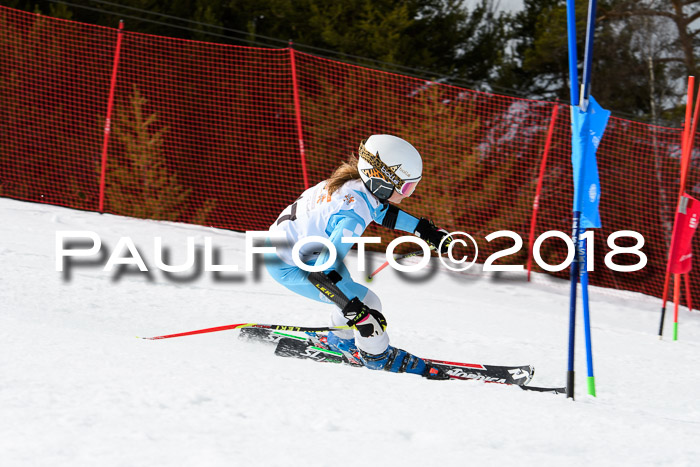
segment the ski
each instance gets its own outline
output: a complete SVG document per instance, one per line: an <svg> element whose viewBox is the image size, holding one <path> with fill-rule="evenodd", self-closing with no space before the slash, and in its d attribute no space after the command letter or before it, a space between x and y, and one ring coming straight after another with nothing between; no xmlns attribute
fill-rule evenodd
<svg viewBox="0 0 700 467"><path fill-rule="evenodd" d="M528 384L534 375L534 367L531 365L517 366L504 366L473 364L469 364L453 362L448 362L429 359L423 359L433 366L443 369L452 379L473 380L523 386Z"/></svg>
<svg viewBox="0 0 700 467"><path fill-rule="evenodd" d="M486 382L517 386L524 390L560 394L564 394L567 389L563 387L539 387L527 385L534 373L534 368L530 365L513 367L489 365L468 364L438 361L429 359L424 359L432 365L442 368L452 379L469 380L476 380ZM363 366L359 361L345 355L309 341L304 338L281 337L277 342L275 352L278 356L312 360L318 362L326 362L344 364L359 367Z"/></svg>
<svg viewBox="0 0 700 467"><path fill-rule="evenodd" d="M245 340L249 340L268 343L276 345L280 339L287 337L304 341L311 343L323 344L322 337L325 338L325 336L319 336L319 334L312 332L305 333L305 336L301 336L279 331L275 331L270 329L252 328L241 328L239 335L239 339Z"/></svg>
<svg viewBox="0 0 700 467"><path fill-rule="evenodd" d="M539 387L527 385L523 385L518 387L522 388L520 389L538 392L550 393L555 394L566 394L566 387Z"/></svg>
<svg viewBox="0 0 700 467"><path fill-rule="evenodd" d="M534 368L530 365L511 367L488 365L470 364L424 359L428 363L445 371L452 379L471 380L516 385L524 385L529 382L534 372ZM327 362L347 364L353 366L363 366L359 359L329 349L315 342L302 338L282 337L277 342L275 354L279 356L313 360L319 362Z"/></svg>
<svg viewBox="0 0 700 467"><path fill-rule="evenodd" d="M279 356L313 360L319 362L339 363L358 367L363 366L360 361L351 355L347 355L328 349L325 344L325 335L309 332L302 336L267 329L249 328L243 328L239 336L242 339L268 343L276 345L275 354ZM553 393L565 393L565 387L538 387L526 385L531 381L534 374L534 369L531 365L517 366L505 366L462 363L428 359L423 359L431 364L442 368L452 379L473 380L519 386L524 390Z"/></svg>
<svg viewBox="0 0 700 467"><path fill-rule="evenodd" d="M290 339L300 343L296 347L288 341L282 348L278 345L276 355L300 358L309 358L319 361L350 364L354 366L362 366L354 356L339 354L327 349L325 342L325 335L314 333L307 333L302 336L266 329L252 328L243 328L238 336L242 339L249 339L273 344L277 344L284 339ZM425 361L444 370L453 379L473 379L506 384L525 385L531 380L535 370L531 365L515 366L504 366L454 362L424 358Z"/></svg>
<svg viewBox="0 0 700 467"><path fill-rule="evenodd" d="M303 359L310 359L319 362L340 363L359 367L364 366L358 360L352 359L340 352L333 351L322 345L303 339L288 337L283 337L277 341L277 345L275 349L275 355Z"/></svg>

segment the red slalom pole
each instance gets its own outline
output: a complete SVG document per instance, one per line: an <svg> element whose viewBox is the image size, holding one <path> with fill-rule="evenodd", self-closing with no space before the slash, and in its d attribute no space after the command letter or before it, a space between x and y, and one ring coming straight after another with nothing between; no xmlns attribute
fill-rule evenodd
<svg viewBox="0 0 700 467"><path fill-rule="evenodd" d="M678 209L680 199L684 191L685 177L687 170L684 170L685 161L689 158L690 151L694 137L697 121L692 121L691 117L692 113L694 82L694 76L688 76L688 86L684 128L681 143L681 183L679 191L679 196L676 211L674 211L674 217ZM665 315L668 298L668 288L669 290L671 251L673 250L674 238L672 234L671 242L671 246L667 260L667 264L664 282L664 289L658 337L662 340ZM697 106L696 104L695 115L697 119ZM675 229L675 219L674 221L674 231ZM700 92L698 96L700 99Z"/></svg>
<svg viewBox="0 0 700 467"><path fill-rule="evenodd" d="M99 192L99 212L104 214L104 203L106 178L107 160L108 146L111 127L111 117L113 110L114 96L115 92L117 75L123 34L123 20L120 20L117 35L117 41L111 77L110 86L104 130L104 135L102 149L101 170Z"/></svg>
<svg viewBox="0 0 700 467"><path fill-rule="evenodd" d="M685 145L681 160L681 172L680 189L676 213L680 211L681 201L684 193L694 140L698 124L698 118L700 110L700 91L696 97L695 107L693 112L692 127L686 137ZM680 303L681 274L674 274L675 289L674 292L674 328L673 341L678 340L678 330L679 326L678 317L678 310ZM669 254L669 268L671 259ZM674 231L676 226L674 225ZM673 246L673 238L672 243Z"/></svg>
<svg viewBox="0 0 700 467"><path fill-rule="evenodd" d="M533 204L533 211L531 221L528 246L527 275L527 280L530 281L530 277L532 265L532 253L536 223L536 220L539 207L539 202L547 160L549 152L558 110L558 106L556 103L553 108L549 127L542 158L540 165L537 188Z"/></svg>
<svg viewBox="0 0 700 467"><path fill-rule="evenodd" d="M685 284L686 303L689 310L690 311L692 312L693 310L691 294L690 283L690 273L686 273L688 274L684 274Z"/></svg>
<svg viewBox="0 0 700 467"><path fill-rule="evenodd" d="M680 291L681 275L676 273L674 276L674 326L673 339L674 341L678 339L678 312L680 301Z"/></svg>

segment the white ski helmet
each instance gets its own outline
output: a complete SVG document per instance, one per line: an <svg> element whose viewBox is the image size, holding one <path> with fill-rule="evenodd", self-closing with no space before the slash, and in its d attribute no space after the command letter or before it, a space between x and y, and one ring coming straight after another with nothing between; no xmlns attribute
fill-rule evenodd
<svg viewBox="0 0 700 467"><path fill-rule="evenodd" d="M408 142L398 137L390 135L373 135L360 144L359 151L358 168L359 174L366 187L382 202L388 200L395 190L406 197L411 195L422 176L422 160L418 151Z"/></svg>

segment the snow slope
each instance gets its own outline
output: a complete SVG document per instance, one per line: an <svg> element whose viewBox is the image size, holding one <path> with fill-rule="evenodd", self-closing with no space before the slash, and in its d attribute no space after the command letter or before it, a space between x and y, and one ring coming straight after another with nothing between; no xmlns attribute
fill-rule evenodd
<svg viewBox="0 0 700 467"><path fill-rule="evenodd" d="M434 382L423 378L277 358L268 346L237 341L237 330L157 341L136 338L242 322L326 325L328 307L291 294L265 274L195 272L188 278L169 277L153 267L154 236L173 250L172 265L182 260L188 235L201 245L207 236L221 252L220 263L244 265L243 234L188 225L130 219L0 198L0 466L90 466L401 465L698 465L700 461L700 319L697 312L681 311L680 341L657 340L659 299L591 288L594 355L598 398L586 397L586 370L580 314L577 341L576 402L561 396L528 392L512 387L468 381ZM438 268L409 275L386 269L370 285L382 298L393 344L427 357L496 364L535 364L534 385L564 385L568 326L568 284L539 275L529 284L519 276L499 277L479 273L459 274ZM130 236L152 271L148 275L132 268L125 274L102 271L102 263L71 268L68 276L56 271L56 231L94 230L110 254L121 236ZM357 270L354 256L347 261L351 271ZM383 260L372 255L371 269Z"/></svg>

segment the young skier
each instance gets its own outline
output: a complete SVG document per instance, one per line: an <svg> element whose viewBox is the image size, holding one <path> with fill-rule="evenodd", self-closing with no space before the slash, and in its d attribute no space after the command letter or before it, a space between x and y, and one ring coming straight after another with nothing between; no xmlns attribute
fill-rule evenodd
<svg viewBox="0 0 700 467"><path fill-rule="evenodd" d="M330 349L361 359L363 364L371 369L413 373L432 378L446 378L441 371L426 364L424 360L390 345L380 300L371 290L353 281L343 261L353 244L340 241L345 237L359 237L372 221L387 227L415 234L433 247L441 246L444 253L452 240L445 230L439 229L429 220L412 216L396 206L413 193L422 176L422 160L418 151L407 141L392 135L373 135L359 145L359 159L352 158L338 167L330 178L304 191L298 199L284 210L270 228L271 232L285 232L286 242L281 246L277 245L276 254L266 256L266 267L274 279L292 291L315 300L338 305L331 313L331 326L350 325L352 329L328 332L327 343ZM323 271L310 273L296 266L292 259L292 248L299 240L310 236L318 236L328 239L335 247L337 257L334 263ZM305 265L322 265L329 259L330 252L319 243L307 243L299 249L299 257Z"/></svg>

